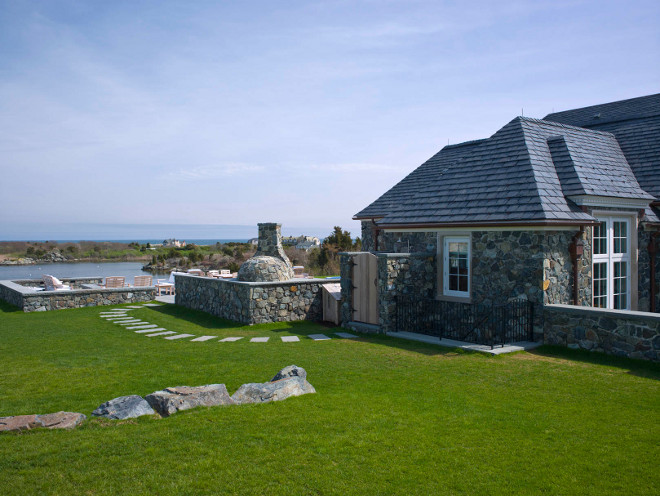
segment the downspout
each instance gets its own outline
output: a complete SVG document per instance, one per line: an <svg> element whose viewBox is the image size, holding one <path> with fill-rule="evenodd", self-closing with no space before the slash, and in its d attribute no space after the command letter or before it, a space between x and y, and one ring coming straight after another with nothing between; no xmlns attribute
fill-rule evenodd
<svg viewBox="0 0 660 496"><path fill-rule="evenodd" d="M581 226L579 231L573 236L572 241L569 247L569 250L573 267L573 305L578 306L579 304L579 269L578 262L583 255L584 243L581 238L584 233L584 226Z"/></svg>
<svg viewBox="0 0 660 496"><path fill-rule="evenodd" d="M650 311L654 313L656 312L656 292L655 269L656 242L656 239L660 233L660 232L652 232L647 248L650 260Z"/></svg>

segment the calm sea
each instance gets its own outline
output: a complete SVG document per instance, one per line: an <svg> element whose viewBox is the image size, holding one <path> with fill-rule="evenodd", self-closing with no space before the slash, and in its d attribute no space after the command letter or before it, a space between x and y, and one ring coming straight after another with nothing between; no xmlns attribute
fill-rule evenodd
<svg viewBox="0 0 660 496"><path fill-rule="evenodd" d="M78 277L92 277L125 276L127 282L132 283L134 276L141 275L154 275L154 277L167 278L167 275L156 275L142 270L142 263L136 262L109 262L107 263L59 263L19 266L0 266L0 280L19 279L41 279L43 274L48 274L59 278Z"/></svg>

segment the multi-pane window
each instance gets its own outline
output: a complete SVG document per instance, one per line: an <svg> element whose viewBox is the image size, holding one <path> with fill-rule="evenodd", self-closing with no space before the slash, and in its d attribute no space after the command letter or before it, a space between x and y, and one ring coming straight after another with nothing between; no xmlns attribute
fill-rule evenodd
<svg viewBox="0 0 660 496"><path fill-rule="evenodd" d="M594 226L592 239L593 247L593 264L592 279L593 307L617 309L630 309L630 220L613 217L599 218L599 224Z"/></svg>
<svg viewBox="0 0 660 496"><path fill-rule="evenodd" d="M443 282L444 294L450 296L469 297L470 287L470 245L468 237L444 237L443 278Z"/></svg>

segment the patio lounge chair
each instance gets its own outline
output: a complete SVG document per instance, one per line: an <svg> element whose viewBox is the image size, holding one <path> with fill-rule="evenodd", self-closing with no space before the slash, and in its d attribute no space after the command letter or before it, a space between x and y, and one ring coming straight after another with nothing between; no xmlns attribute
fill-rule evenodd
<svg viewBox="0 0 660 496"><path fill-rule="evenodd" d="M134 287L149 287L153 285L153 277L151 276L146 275L142 275L140 276L135 276L134 279Z"/></svg>
<svg viewBox="0 0 660 496"><path fill-rule="evenodd" d="M207 276L210 277L219 278L220 276L220 272L217 270L210 270L207 272Z"/></svg>
<svg viewBox="0 0 660 496"><path fill-rule="evenodd" d="M220 277L223 278L231 278L235 277L235 274L232 274L230 270L226 269L224 269L220 271Z"/></svg>
<svg viewBox="0 0 660 496"><path fill-rule="evenodd" d="M70 290L72 288L68 285L64 285L60 280L55 277L51 275L43 275L42 278L44 285L46 291L66 290Z"/></svg>
<svg viewBox="0 0 660 496"><path fill-rule="evenodd" d="M186 272L190 275L199 276L204 276L204 272L200 269L190 269Z"/></svg>
<svg viewBox="0 0 660 496"><path fill-rule="evenodd" d="M107 276L105 285L101 285L101 287L110 288L122 288L128 286L125 282L125 276Z"/></svg>

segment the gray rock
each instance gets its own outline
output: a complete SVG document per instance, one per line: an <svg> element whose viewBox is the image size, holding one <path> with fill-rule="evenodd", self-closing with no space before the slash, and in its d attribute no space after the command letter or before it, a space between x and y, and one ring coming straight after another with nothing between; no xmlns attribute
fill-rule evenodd
<svg viewBox="0 0 660 496"><path fill-rule="evenodd" d="M85 420L86 416L83 414L72 412L62 412L40 415L25 415L0 418L0 432L5 431L17 431L28 430L41 427L51 429L73 429Z"/></svg>
<svg viewBox="0 0 660 496"><path fill-rule="evenodd" d="M153 409L157 411L161 416L166 417L178 411L190 409L199 406L207 406L230 405L235 403L228 393L224 384L212 384L196 387L180 386L167 388L161 391L158 391L146 396L145 399Z"/></svg>
<svg viewBox="0 0 660 496"><path fill-rule="evenodd" d="M233 395L232 399L236 404L259 403L264 403L274 401L280 401L293 396L297 396L316 392L313 386L306 380L300 377L289 377L278 381L263 383L250 383L242 385Z"/></svg>
<svg viewBox="0 0 660 496"><path fill-rule="evenodd" d="M137 395L129 395L116 398L104 403L91 413L92 415L111 419L122 419L133 418L145 415L152 415L156 413L144 399Z"/></svg>
<svg viewBox="0 0 660 496"><path fill-rule="evenodd" d="M272 378L270 382L279 381L279 380L291 377L300 377L305 380L307 376L306 370L302 368L295 365L291 365L282 369Z"/></svg>

